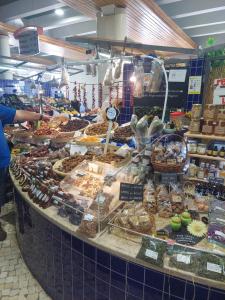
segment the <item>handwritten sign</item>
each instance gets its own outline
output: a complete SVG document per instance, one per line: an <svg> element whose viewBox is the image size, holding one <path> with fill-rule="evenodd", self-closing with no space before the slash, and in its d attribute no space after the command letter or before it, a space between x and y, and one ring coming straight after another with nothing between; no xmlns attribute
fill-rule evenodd
<svg viewBox="0 0 225 300"><path fill-rule="evenodd" d="M120 197L119 199L123 201L136 201L140 202L143 201L144 187L143 185L131 184L125 183L121 183L120 186Z"/></svg>

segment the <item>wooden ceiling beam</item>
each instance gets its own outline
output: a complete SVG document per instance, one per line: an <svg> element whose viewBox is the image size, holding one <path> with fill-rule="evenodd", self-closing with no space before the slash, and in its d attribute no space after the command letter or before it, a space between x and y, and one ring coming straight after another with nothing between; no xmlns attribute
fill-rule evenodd
<svg viewBox="0 0 225 300"><path fill-rule="evenodd" d="M54 55L67 58L67 59L76 60L83 60L87 58L86 51L86 50L78 46L70 44L70 43L44 35L39 35L40 43L40 51L45 53L49 55ZM13 34L18 28L15 26L1 22L0 23L0 31L8 32L9 33ZM34 60L34 58L36 56L32 56Z"/></svg>
<svg viewBox="0 0 225 300"><path fill-rule="evenodd" d="M126 7L127 11L127 26L128 38L140 43L160 45L163 46L170 46L186 48L196 48L197 44L156 4L153 0L84 0L58 0L61 2L71 7L92 18L96 18L96 14L102 6L113 4L123 7Z"/></svg>

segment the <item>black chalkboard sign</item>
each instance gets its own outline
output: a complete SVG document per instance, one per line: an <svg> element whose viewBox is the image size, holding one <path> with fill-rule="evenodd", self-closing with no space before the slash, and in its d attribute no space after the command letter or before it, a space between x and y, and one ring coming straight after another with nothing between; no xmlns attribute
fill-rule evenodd
<svg viewBox="0 0 225 300"><path fill-rule="evenodd" d="M164 184L168 185L169 184L173 183L177 183L178 179L178 178L177 174L173 173L162 173L161 176L161 183Z"/></svg>
<svg viewBox="0 0 225 300"><path fill-rule="evenodd" d="M140 202L143 201L144 185L131 184L125 183L120 183L120 195L119 199L122 201L136 201Z"/></svg>
<svg viewBox="0 0 225 300"><path fill-rule="evenodd" d="M224 183L224 178L219 178L209 177L209 182L215 184L219 184L223 185Z"/></svg>

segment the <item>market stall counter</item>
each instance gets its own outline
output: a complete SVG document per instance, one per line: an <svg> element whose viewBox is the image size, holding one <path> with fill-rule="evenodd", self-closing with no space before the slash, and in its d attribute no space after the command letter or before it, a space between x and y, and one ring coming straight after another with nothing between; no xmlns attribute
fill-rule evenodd
<svg viewBox="0 0 225 300"><path fill-rule="evenodd" d="M148 300L157 299L194 299L225 300L225 284L224 279L219 281L197 276L192 273L183 271L178 265L177 269L153 265L136 257L140 249L139 243L111 234L107 229L94 238L90 239L78 232L77 227L58 215L58 210L54 205L44 209L32 201L27 193L23 191L12 173L11 177L15 187L16 219L17 238L22 255L29 269L47 293L52 299L99 300L115 299L120 300L127 299L134 300L143 299Z"/></svg>

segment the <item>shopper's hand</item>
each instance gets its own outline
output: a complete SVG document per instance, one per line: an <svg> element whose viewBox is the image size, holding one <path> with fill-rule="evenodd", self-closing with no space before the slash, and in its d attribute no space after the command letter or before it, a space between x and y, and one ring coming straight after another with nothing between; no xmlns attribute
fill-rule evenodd
<svg viewBox="0 0 225 300"><path fill-rule="evenodd" d="M42 116L42 120L46 122L49 122L51 118L52 117L46 114L43 114Z"/></svg>

